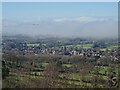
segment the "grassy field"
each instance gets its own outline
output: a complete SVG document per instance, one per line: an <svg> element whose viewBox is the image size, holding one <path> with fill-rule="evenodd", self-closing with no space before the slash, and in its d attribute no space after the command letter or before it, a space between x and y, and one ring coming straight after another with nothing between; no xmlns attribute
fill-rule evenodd
<svg viewBox="0 0 120 90"><path fill-rule="evenodd" d="M82 48L87 49L92 48L93 44L79 44L75 45L65 45L66 47L71 48ZM106 51L107 49L110 50L118 48L118 45L113 45L111 44L109 45L105 48L100 48L101 51ZM27 44L27 46L31 47L44 46L48 46L45 44ZM64 47L63 45L62 47Z"/></svg>
<svg viewBox="0 0 120 90"><path fill-rule="evenodd" d="M41 63L42 66L45 67L50 63Z"/></svg>
<svg viewBox="0 0 120 90"><path fill-rule="evenodd" d="M69 68L73 66L72 64L62 64L63 67Z"/></svg>
<svg viewBox="0 0 120 90"><path fill-rule="evenodd" d="M109 49L114 49L118 48L118 45L110 45L106 48Z"/></svg>
<svg viewBox="0 0 120 90"><path fill-rule="evenodd" d="M41 81L44 77L44 76L43 72L32 72L29 74L28 72L24 73L15 73L11 72L9 77L3 81L3 84L8 85L6 86L3 85L3 87L18 87L16 86L23 87L28 87L30 88L37 87L37 84L39 88L39 83L40 85ZM93 86L92 79L94 79L94 76L97 74L93 73L89 74L84 74L86 75L82 76L81 73L60 73L59 76L61 78L59 78L54 81L56 85L60 85L64 87L77 87L81 88L82 86L82 88L86 87L90 87L92 88ZM96 77L99 78L105 82L103 83L99 83L98 82L97 87L105 87L104 84L108 79L108 77L103 75L100 75L100 74ZM95 68L98 67L98 69L99 73L104 74L107 72L108 72L108 71L110 67L104 66L96 66ZM64 64L62 65L66 67L67 66L69 68L73 66L69 64ZM46 66L47 65L49 64L47 63L48 64L44 63L42 64ZM95 70L94 69L91 71L95 72ZM115 69L115 72L117 72L117 69Z"/></svg>
<svg viewBox="0 0 120 90"><path fill-rule="evenodd" d="M66 45L66 47L71 48L91 48L92 46L92 44L78 44L76 45Z"/></svg>
<svg viewBox="0 0 120 90"><path fill-rule="evenodd" d="M29 46L35 47L40 45L38 44L27 44L27 46L28 46L31 47Z"/></svg>
<svg viewBox="0 0 120 90"><path fill-rule="evenodd" d="M101 48L100 50L103 51L115 49L119 48L118 47L118 45L109 45L105 48Z"/></svg>
<svg viewBox="0 0 120 90"><path fill-rule="evenodd" d="M97 65L95 66L91 69L85 67L81 68L80 68L78 72L74 72L75 69L72 68L74 68L75 64L74 63L68 64L70 63L64 63L63 65L62 63L62 68L67 70L64 72L57 72L57 77L56 79L52 79L55 76L54 71L52 73L54 76L50 77L50 79L54 80L53 81L55 86L62 87L67 87L72 88L77 87L79 88L92 87L90 88L94 87L94 81L96 77L98 81L99 80L100 80L96 87L102 87L104 88L108 86L105 86L108 80L108 77L110 74L116 76L114 77L118 76L118 67L114 65L112 67L112 63L111 66L97 66ZM17 71L11 71L9 77L8 77L4 80L3 81L4 86L2 87L21 87L19 88L27 87L25 88L41 87L38 85L42 84L42 82L46 80L49 76L45 75L44 71L45 69L49 64L50 63L48 63L44 61L45 62L42 62L36 63L37 66L31 69L32 70L27 72L25 71L21 73L19 72L21 71L15 72ZM72 69L74 70L72 71L68 71L70 70ZM81 67L81 64L80 65ZM48 73L49 75L49 72Z"/></svg>
<svg viewBox="0 0 120 90"><path fill-rule="evenodd" d="M27 46L32 47L44 46L48 46L45 44L27 44Z"/></svg>

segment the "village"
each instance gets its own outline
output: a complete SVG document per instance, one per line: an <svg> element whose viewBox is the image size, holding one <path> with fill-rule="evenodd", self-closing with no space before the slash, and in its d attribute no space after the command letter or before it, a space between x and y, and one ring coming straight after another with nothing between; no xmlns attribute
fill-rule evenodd
<svg viewBox="0 0 120 90"><path fill-rule="evenodd" d="M8 36L3 38L2 47L2 52L3 58L2 60L4 72L3 73L3 81L4 85L3 87L21 87L25 85L26 87L30 87L35 84L35 87L66 87L117 87L118 85L117 77L118 73L118 66L120 62L119 60L118 51L118 46L116 40L107 40L99 41L89 40L77 38L71 39L73 38L67 39L64 38L60 39L52 38L36 39L25 37L21 37L17 36L13 37L12 36ZM13 77L14 79L18 79L18 83L16 83L10 79ZM30 85L26 84L28 80ZM11 82L8 86L9 79ZM40 83L37 85L36 81ZM24 79L28 79L25 81L23 82ZM12 82L16 85L13 86ZM47 84L43 85L43 82ZM20 83L22 86L18 85ZM23 79L19 79L19 77L21 78ZM53 83L55 84L50 84Z"/></svg>
<svg viewBox="0 0 120 90"><path fill-rule="evenodd" d="M9 50L14 52L15 51L19 51L23 53L24 55L27 54L32 54L37 56L42 55L57 55L72 56L89 57L95 57L97 59L107 56L109 56L113 58L114 60L118 60L119 56L118 55L118 46L115 40L113 43L116 43L108 47L108 45L105 45L105 42L99 43L95 42L91 40L92 41L86 41L88 40L81 41L79 40L80 43L76 43L75 38L72 43L69 41L72 39L68 39L67 43L68 42L70 42L70 43L66 44L62 44L62 42L58 42L59 40L54 41L47 39L48 41L41 44L41 42L37 40L38 41L33 42L29 42L25 40L21 42L20 42L18 38L19 43L18 41L17 43L17 40L6 39L8 40L4 40L2 45L3 47L3 52L5 51L9 51ZM51 46L51 42L55 44L53 44ZM33 41L32 38L31 41ZM111 43L110 41L109 43ZM61 44L58 44L59 43ZM82 43L84 44L81 44Z"/></svg>

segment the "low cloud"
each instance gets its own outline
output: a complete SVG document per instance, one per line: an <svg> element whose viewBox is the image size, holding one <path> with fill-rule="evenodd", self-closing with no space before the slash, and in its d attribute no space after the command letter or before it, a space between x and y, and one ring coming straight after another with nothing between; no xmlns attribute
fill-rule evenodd
<svg viewBox="0 0 120 90"><path fill-rule="evenodd" d="M3 20L3 33L18 34L36 35L47 35L63 37L79 37L90 38L88 37L95 38L117 38L118 36L118 26L117 21L108 18L98 17L92 17L80 16L82 17L70 18L59 18L49 19L31 22L32 21L20 21L22 22L15 21Z"/></svg>
<svg viewBox="0 0 120 90"><path fill-rule="evenodd" d="M80 17L72 18L59 18L52 20L55 22L60 22L71 21L75 21L84 22L88 22L101 21L106 21L108 19L105 18L95 17L81 16Z"/></svg>

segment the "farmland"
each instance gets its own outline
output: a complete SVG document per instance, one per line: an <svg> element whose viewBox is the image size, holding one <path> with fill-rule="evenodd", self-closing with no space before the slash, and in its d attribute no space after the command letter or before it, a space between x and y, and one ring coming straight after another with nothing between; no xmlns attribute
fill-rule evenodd
<svg viewBox="0 0 120 90"><path fill-rule="evenodd" d="M78 44L76 45L66 45L66 47L73 48L86 48L87 49L88 48L92 48L92 44Z"/></svg>
<svg viewBox="0 0 120 90"><path fill-rule="evenodd" d="M86 87L90 88L95 87L101 88L105 88L108 86L104 85L107 83L108 79L108 75L112 73L113 75L117 77L118 73L118 69L120 68L116 67L112 67L112 68L108 66L99 66L97 70L96 71L96 67L95 67L91 70L90 68L88 73L86 70L86 72L82 71L80 72L82 73L78 72L69 72L59 73L59 74L55 80L53 78L52 80L54 84L59 85L65 88L66 87L72 87L76 88L74 87L81 88ZM38 71L42 68L37 68L39 69L34 69L30 74L27 72L21 72L23 73L19 72L13 73L12 71L9 76L10 77L8 77L2 82L6 84L2 84L5 85L7 84L7 86L2 86L5 87L19 87L23 88L21 87L34 88L39 87L41 86L37 86L38 82L40 83L38 84L42 84L41 80L42 81L45 78L44 71ZM69 64L67 65L68 64L63 64L62 67L67 68L71 69L69 68L73 67ZM96 78L100 80L100 82L97 82L97 86L94 86L94 84L95 84L93 79L95 79ZM112 69L112 72L108 70ZM45 67L47 67L46 64ZM83 71L85 69L84 67ZM83 73L84 75L84 76L82 75ZM57 87L59 87L58 85ZM14 86L15 85L17 86Z"/></svg>
<svg viewBox="0 0 120 90"><path fill-rule="evenodd" d="M6 38L3 38L3 58L2 62L3 76L3 88L117 88L119 83L118 82L119 73L120 69L119 68L120 62L118 58L118 54L117 43L118 42L114 41L109 40L106 45L104 41L98 41L94 42L89 40L74 39L48 39L50 38L38 40L40 39L25 38L22 40L22 44L20 38L12 39L8 38L4 37ZM26 42L26 39L29 39L29 41Z"/></svg>

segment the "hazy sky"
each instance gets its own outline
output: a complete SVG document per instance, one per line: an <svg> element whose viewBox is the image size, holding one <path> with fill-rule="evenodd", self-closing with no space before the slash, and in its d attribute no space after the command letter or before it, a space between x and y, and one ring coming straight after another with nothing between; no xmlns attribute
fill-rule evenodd
<svg viewBox="0 0 120 90"><path fill-rule="evenodd" d="M97 38L118 37L118 26L117 22L118 12L118 3L116 2L70 2L25 2L21 2L17 3L13 2L8 2L10 3L3 3L3 9L2 7L3 15L3 33L19 34L38 35L45 35L62 36L66 37L65 36L69 37L73 36L80 37L92 37Z"/></svg>
<svg viewBox="0 0 120 90"><path fill-rule="evenodd" d="M76 3L70 2L63 3L61 2L55 2L57 3L51 2L46 3L38 2L34 2L36 3L32 2L32 3L28 2L24 3L26 2L22 2L16 3L18 2L14 3L16 2L11 2L9 3L3 3L3 9L2 7L3 13L3 18L8 19L16 20L33 19L48 18L65 17L71 17L88 16L113 16L113 17L117 16L118 9L117 2L105 2L107 3L103 2L104 3L96 2L97 3L89 2L74 2Z"/></svg>

